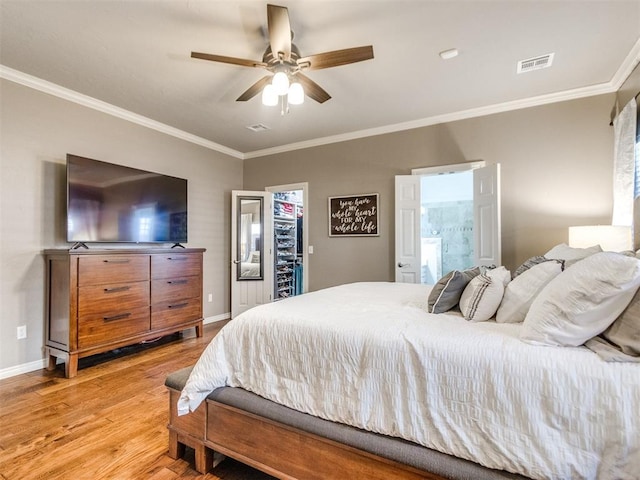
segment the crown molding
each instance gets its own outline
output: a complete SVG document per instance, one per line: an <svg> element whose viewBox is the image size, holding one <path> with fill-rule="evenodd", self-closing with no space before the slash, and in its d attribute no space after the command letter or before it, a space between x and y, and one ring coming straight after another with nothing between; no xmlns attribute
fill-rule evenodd
<svg viewBox="0 0 640 480"><path fill-rule="evenodd" d="M395 124L337 135L324 137L245 153L243 158L247 159L282 153L307 148L392 133L445 123L484 116L548 104L614 92L616 91L611 82L533 97L461 111Z"/></svg>
<svg viewBox="0 0 640 480"><path fill-rule="evenodd" d="M640 38L639 38L626 57L610 81L612 87L614 91L618 91L636 67L640 62Z"/></svg>
<svg viewBox="0 0 640 480"><path fill-rule="evenodd" d="M0 77L13 82L72 102L107 114L142 126L186 141L236 158L243 159L244 155L238 151L184 131L102 101L25 73L0 64Z"/></svg>

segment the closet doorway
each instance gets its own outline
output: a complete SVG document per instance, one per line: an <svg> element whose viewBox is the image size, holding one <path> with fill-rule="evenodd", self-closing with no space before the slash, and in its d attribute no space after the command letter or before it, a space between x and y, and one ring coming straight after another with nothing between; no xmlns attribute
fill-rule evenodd
<svg viewBox="0 0 640 480"><path fill-rule="evenodd" d="M309 220L308 209L308 183L299 183L267 187L265 191L273 193L273 260L274 264L273 273L273 300L275 301L304 293L308 290L309 267L308 258L309 251L308 244L308 226Z"/></svg>

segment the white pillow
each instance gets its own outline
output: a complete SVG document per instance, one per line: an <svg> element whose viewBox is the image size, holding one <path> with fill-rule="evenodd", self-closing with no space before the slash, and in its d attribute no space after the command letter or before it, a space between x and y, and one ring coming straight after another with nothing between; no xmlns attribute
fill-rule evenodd
<svg viewBox="0 0 640 480"><path fill-rule="evenodd" d="M565 260L565 267L568 267L587 257L603 251L600 245L596 245L585 248L579 248L569 247L566 243L557 245L543 255L549 259Z"/></svg>
<svg viewBox="0 0 640 480"><path fill-rule="evenodd" d="M521 338L525 342L538 345L578 346L604 331L625 309L640 286L640 260L612 252L600 252L587 257L551 280L534 300L524 321Z"/></svg>
<svg viewBox="0 0 640 480"><path fill-rule="evenodd" d="M514 278L507 286L501 303L496 315L496 321L499 323L518 323L524 321L526 315L534 299L550 281L562 272L563 268L563 262L558 260L551 260L535 265Z"/></svg>
<svg viewBox="0 0 640 480"><path fill-rule="evenodd" d="M488 270L483 274L477 276L471 280L464 290L459 303L460 309L465 319L476 322L489 320L496 312L501 302L504 291L505 285L509 283L511 277L510 272L502 266L494 269Z"/></svg>

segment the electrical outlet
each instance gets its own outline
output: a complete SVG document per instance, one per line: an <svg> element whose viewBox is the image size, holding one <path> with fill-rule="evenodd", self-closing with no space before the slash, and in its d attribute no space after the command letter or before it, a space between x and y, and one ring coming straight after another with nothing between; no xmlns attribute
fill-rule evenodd
<svg viewBox="0 0 640 480"><path fill-rule="evenodd" d="M308 252L309 254L313 254L314 252L314 248L313 246L309 246L308 248Z"/></svg>
<svg viewBox="0 0 640 480"><path fill-rule="evenodd" d="M24 326L18 326L17 329L17 339L23 339L27 338L27 329L26 325L22 325Z"/></svg>
<svg viewBox="0 0 640 480"><path fill-rule="evenodd" d="M212 293L209 293L208 296L208 302L212 302L213 301L213 297Z"/></svg>

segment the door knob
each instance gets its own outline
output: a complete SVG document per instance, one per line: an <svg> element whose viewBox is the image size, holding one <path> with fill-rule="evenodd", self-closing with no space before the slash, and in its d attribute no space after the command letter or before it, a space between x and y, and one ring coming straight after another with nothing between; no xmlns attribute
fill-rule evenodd
<svg viewBox="0 0 640 480"><path fill-rule="evenodd" d="M237 265L238 264L242 262L238 260L237 260L233 260L232 262Z"/></svg>
<svg viewBox="0 0 640 480"><path fill-rule="evenodd" d="M408 263L404 263L398 262L397 265L400 269L401 268L406 267L411 265Z"/></svg>

